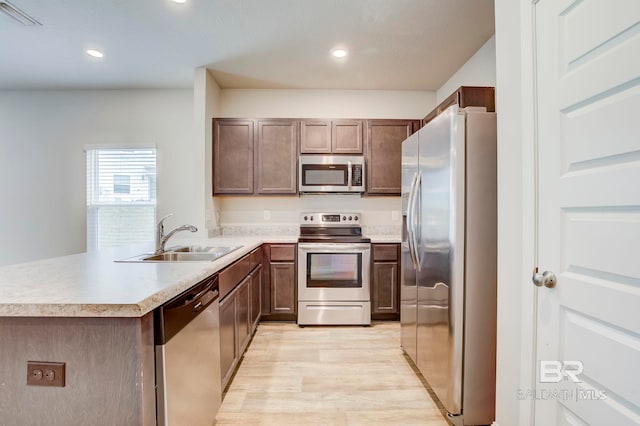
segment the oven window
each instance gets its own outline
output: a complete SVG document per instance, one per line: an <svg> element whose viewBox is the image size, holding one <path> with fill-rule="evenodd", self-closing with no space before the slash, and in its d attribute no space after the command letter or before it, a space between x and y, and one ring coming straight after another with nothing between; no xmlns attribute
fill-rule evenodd
<svg viewBox="0 0 640 426"><path fill-rule="evenodd" d="M302 174L303 172L302 181L303 179L302 185L308 185L323 186L327 185L342 186L347 185L347 180L348 176L347 165L303 165Z"/></svg>
<svg viewBox="0 0 640 426"><path fill-rule="evenodd" d="M358 288L362 287L362 253L307 253L307 288Z"/></svg>

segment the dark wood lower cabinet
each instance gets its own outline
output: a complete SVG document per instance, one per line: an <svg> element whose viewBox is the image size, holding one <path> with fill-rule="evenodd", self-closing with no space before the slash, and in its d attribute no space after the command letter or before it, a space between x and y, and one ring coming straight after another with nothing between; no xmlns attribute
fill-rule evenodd
<svg viewBox="0 0 640 426"><path fill-rule="evenodd" d="M262 311L261 298L262 300L262 266L258 265L251 274L250 291L250 305L251 329L254 332L260 319Z"/></svg>
<svg viewBox="0 0 640 426"><path fill-rule="evenodd" d="M377 320L398 320L400 312L399 309L399 282L400 278L399 251L399 244L372 244L373 259L371 270L371 289L372 319Z"/></svg>
<svg viewBox="0 0 640 426"><path fill-rule="evenodd" d="M220 335L220 356L222 385L225 387L231 376L238 359L238 354L236 318L236 301L235 294L231 293L219 303Z"/></svg>
<svg viewBox="0 0 640 426"><path fill-rule="evenodd" d="M297 260L296 256L297 244L264 244L262 302L262 316L263 320L284 321L297 321Z"/></svg>
<svg viewBox="0 0 640 426"><path fill-rule="evenodd" d="M219 303L220 341L220 361L223 390L228 385L233 373L249 343L261 316L261 288L262 252L260 247L224 269L220 274L223 278L225 291L220 290L223 297Z"/></svg>
<svg viewBox="0 0 640 426"><path fill-rule="evenodd" d="M250 313L250 287L251 277L247 276L237 288L237 294L236 298L237 302L237 313L238 347L239 345L238 353L243 354L250 340L252 331Z"/></svg>
<svg viewBox="0 0 640 426"><path fill-rule="evenodd" d="M279 262L270 264L271 283L272 312L276 314L296 314L295 279L296 265L292 262Z"/></svg>

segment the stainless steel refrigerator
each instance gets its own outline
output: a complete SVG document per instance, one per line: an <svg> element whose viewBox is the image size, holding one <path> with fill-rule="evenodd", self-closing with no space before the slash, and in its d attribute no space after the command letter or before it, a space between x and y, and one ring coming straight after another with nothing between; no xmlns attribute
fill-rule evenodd
<svg viewBox="0 0 640 426"><path fill-rule="evenodd" d="M496 116L481 109L452 106L402 143L402 208L403 214L401 300L401 342L403 349L415 364L447 411L455 425L492 424L495 414L495 378L497 241Z"/></svg>

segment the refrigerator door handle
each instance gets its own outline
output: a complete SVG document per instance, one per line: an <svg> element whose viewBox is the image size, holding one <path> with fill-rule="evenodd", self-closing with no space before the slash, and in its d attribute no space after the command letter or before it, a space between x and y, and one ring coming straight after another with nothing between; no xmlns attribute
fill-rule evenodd
<svg viewBox="0 0 640 426"><path fill-rule="evenodd" d="M418 242L416 234L419 230L417 228L418 222L417 220L418 216L416 213L418 206L417 202L418 198L419 190L421 186L421 173L417 171L416 175L415 184L413 190L414 190L414 194L412 198L412 204L409 205L409 209L411 210L411 225L412 231L410 237L412 241L410 247L410 251L413 247L413 257L415 260L416 268L417 272L421 270L421 263L418 248Z"/></svg>
<svg viewBox="0 0 640 426"><path fill-rule="evenodd" d="M410 255L413 265L414 269L417 270L418 268L417 262L415 256L415 251L412 245L414 240L413 231L414 233L413 224L413 215L412 208L414 196L415 188L418 176L418 173L416 172L413 177L409 191L409 195L407 205L407 241Z"/></svg>

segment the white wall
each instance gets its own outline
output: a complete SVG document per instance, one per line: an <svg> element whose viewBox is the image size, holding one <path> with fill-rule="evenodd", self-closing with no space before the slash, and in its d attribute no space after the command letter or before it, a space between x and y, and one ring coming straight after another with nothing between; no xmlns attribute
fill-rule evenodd
<svg viewBox="0 0 640 426"><path fill-rule="evenodd" d="M168 222L168 226L186 223L200 223L201 214L196 210L201 194L190 190L200 178L194 164L203 158L194 143L194 123L193 92L188 90L72 90L68 91L0 91L0 193L4 197L0 214L0 265L81 252L86 248L85 157L83 148L87 144L156 144L158 151L158 217L173 211L174 215Z"/></svg>
<svg viewBox="0 0 640 426"><path fill-rule="evenodd" d="M307 211L323 211L330 210L364 212L361 222L363 226L387 226L394 225L398 227L402 224L400 213L401 206L400 197L361 197L357 195L305 195L299 197L218 197L218 204L221 208L221 219L223 224L229 224L257 223L267 226L273 224L290 224L299 222L299 213ZM270 219L264 220L264 210L269 210Z"/></svg>
<svg viewBox="0 0 640 426"><path fill-rule="evenodd" d="M223 89L220 95L220 113L217 117L250 117L271 118L275 117L300 118L358 118L421 119L435 106L435 92L423 91L328 90L271 90ZM299 223L298 212L336 209L340 211L351 210L363 212L363 226L398 226L402 223L398 220L392 220L392 215L400 210L400 197L368 197L331 195L310 195L298 197L216 197L216 207L220 212L222 224L253 224L258 223L263 225ZM264 220L264 210L270 210L270 220Z"/></svg>
<svg viewBox="0 0 640 426"><path fill-rule="evenodd" d="M438 104L445 99L459 87L464 85L471 86L496 86L496 39L494 35L445 83L437 91L436 96Z"/></svg>
<svg viewBox="0 0 640 426"><path fill-rule="evenodd" d="M195 69L194 76L194 104L196 139L195 143L198 147L198 151L202 153L201 159L198 163L199 179L194 183L202 195L198 208L204 215L204 224L203 229L208 229L208 236L213 236L219 234L219 225L216 210L216 204L213 195L212 172L212 156L213 152L212 141L212 118L218 116L220 112L220 98L221 90L214 79L205 67Z"/></svg>
<svg viewBox="0 0 640 426"><path fill-rule="evenodd" d="M385 91L363 90L272 90L226 89L221 91L221 108L219 117L294 118L358 118L421 119L436 106L434 92L426 91Z"/></svg>
<svg viewBox="0 0 640 426"><path fill-rule="evenodd" d="M496 0L496 50L497 72L496 107L498 114L498 298L496 423L501 426L532 424L532 401L518 399L518 390L526 391L534 387L532 380L534 368L532 327L533 309L532 297L533 289L530 278L533 266L532 255L531 224L533 212L529 147L531 143L531 83L532 79L531 50L529 43L531 2L527 0Z"/></svg>

